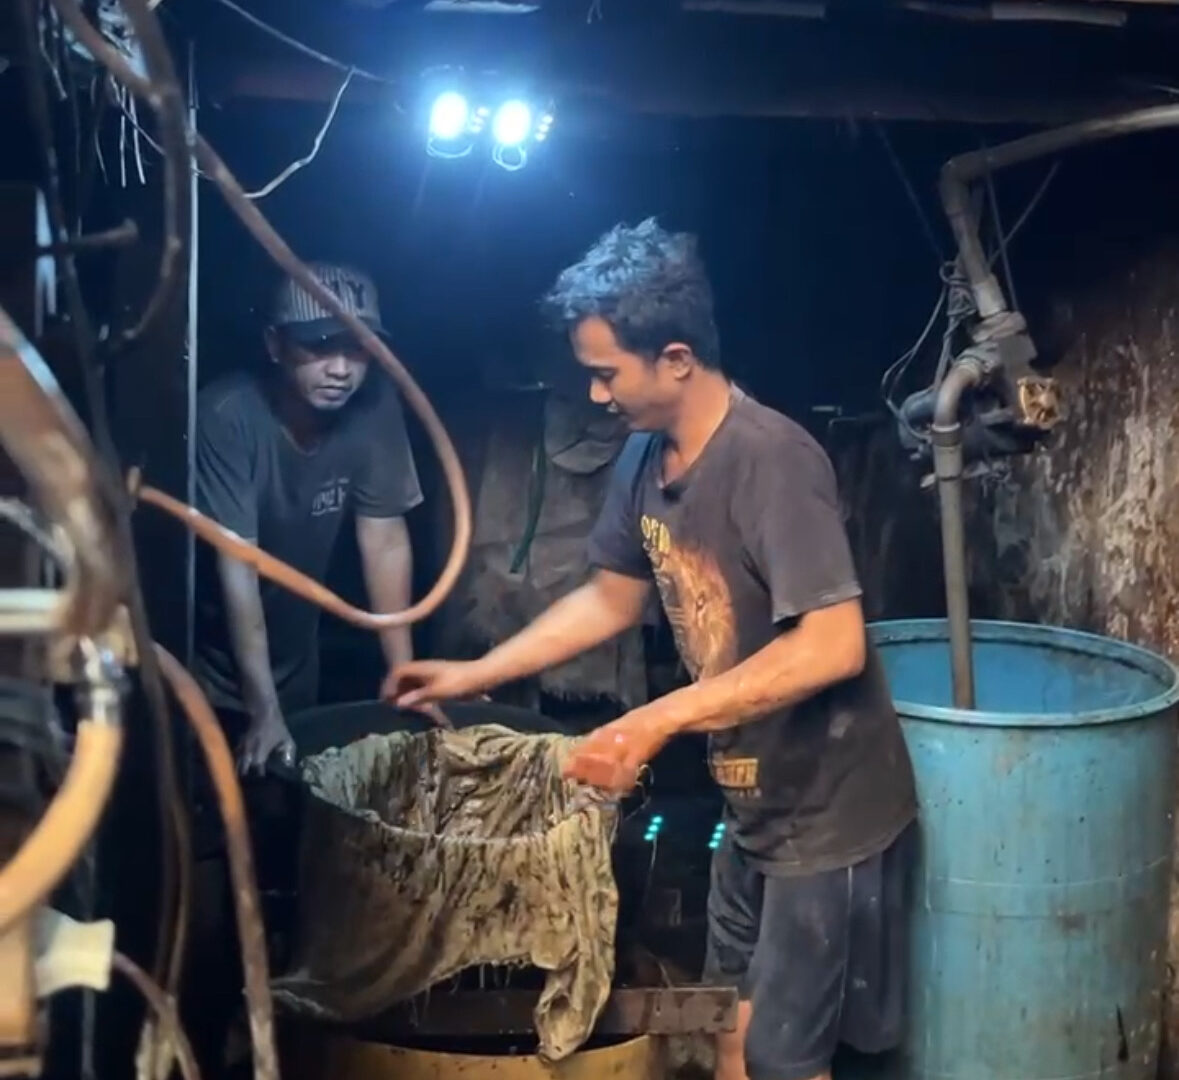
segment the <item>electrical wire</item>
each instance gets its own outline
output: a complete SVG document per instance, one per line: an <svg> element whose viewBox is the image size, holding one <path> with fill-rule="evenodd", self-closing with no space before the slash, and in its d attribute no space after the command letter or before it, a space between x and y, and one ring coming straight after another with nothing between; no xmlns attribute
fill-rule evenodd
<svg viewBox="0 0 1179 1080"><path fill-rule="evenodd" d="M992 171L987 169L984 180L987 197L993 221L994 230L998 241L997 245L1007 283L1009 301L1013 309L1018 309L1018 301L1015 288L1015 284L1008 253L1008 245L1003 230L1001 216Z"/></svg>
<svg viewBox="0 0 1179 1080"><path fill-rule="evenodd" d="M884 126L875 120L872 125L883 145L890 163L910 202L914 209L923 232L939 264L944 264L946 257L933 225L915 190L901 161L895 150Z"/></svg>
<svg viewBox="0 0 1179 1080"><path fill-rule="evenodd" d="M914 430L895 401L895 395L908 369L925 345L941 312L945 310L947 322L943 335L933 386L939 386L952 360L954 339L960 326L975 313L976 309L968 280L956 262L942 264L939 274L942 281L942 287L930 316L915 343L895 360L885 371L880 384L880 392L886 406L894 417L914 439L928 440L928 434ZM989 265L993 265L1000 255L1004 255L1041 202L1059 170L1060 161L1054 161L1030 199L1009 230L1004 233L999 228L1000 244L989 256ZM903 182L906 178L898 158L896 165ZM1008 265L1009 288L1014 289ZM919 202L914 203L919 213L924 218Z"/></svg>
<svg viewBox="0 0 1179 1080"><path fill-rule="evenodd" d="M146 334L149 327L167 308L176 295L183 278L184 243L181 237L182 221L187 222L189 207L186 163L189 157L188 145L189 137L184 98L162 30L146 6L146 0L122 4L141 51L148 76L157 90L146 98L156 116L156 126L164 151L163 197L164 201L164 230L157 284L138 321L116 338L111 347L111 353L123 352Z"/></svg>
<svg viewBox="0 0 1179 1080"><path fill-rule="evenodd" d="M1004 238L1004 243L1009 247L1040 203L1057 174L1062 161L1058 160L1052 163L1041 182L1026 206ZM990 261L993 265L995 256L993 254Z"/></svg>
<svg viewBox="0 0 1179 1080"><path fill-rule="evenodd" d="M258 29L291 48L314 60L343 72L353 72L356 76L371 81L384 84L393 84L393 80L373 73L362 68L342 62L309 46L272 26L231 0L216 0L223 6L232 11Z"/></svg>
<svg viewBox="0 0 1179 1080"><path fill-rule="evenodd" d="M166 1032L169 1044L173 1047L183 1080L201 1080L201 1074L189 1039L180 1021L173 999L137 964L125 955L116 951L112 957L111 968L132 983L143 997L162 1029Z"/></svg>
<svg viewBox="0 0 1179 1080"><path fill-rule="evenodd" d="M307 155L293 162L268 183L256 191L245 193L247 198L254 200L265 198L275 190L293 174L312 162L318 154L325 137L336 115L340 103L356 72L355 68L350 68L346 73L332 101L327 114L315 138L311 149Z"/></svg>
<svg viewBox="0 0 1179 1080"><path fill-rule="evenodd" d="M273 192L292 175L316 159L328 130L335 117L338 106L349 81L347 77L338 90L327 115L314 140L312 150L306 156L291 163L281 173L260 189L254 192L246 192L245 196L253 201L264 198ZM115 100L125 119L133 126L137 133L153 150L163 156L164 152L160 144L145 130L120 96L116 95ZM195 162L190 161L191 172L203 180L211 182L211 178L200 169Z"/></svg>

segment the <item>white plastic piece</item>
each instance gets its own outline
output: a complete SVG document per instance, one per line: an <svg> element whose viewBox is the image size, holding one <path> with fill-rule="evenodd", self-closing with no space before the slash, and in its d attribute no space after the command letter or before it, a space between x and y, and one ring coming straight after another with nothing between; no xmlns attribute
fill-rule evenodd
<svg viewBox="0 0 1179 1080"><path fill-rule="evenodd" d="M43 998L65 989L79 987L102 991L109 988L116 927L111 920L82 923L51 908L45 907L39 911L34 923L35 947L34 977L37 996Z"/></svg>

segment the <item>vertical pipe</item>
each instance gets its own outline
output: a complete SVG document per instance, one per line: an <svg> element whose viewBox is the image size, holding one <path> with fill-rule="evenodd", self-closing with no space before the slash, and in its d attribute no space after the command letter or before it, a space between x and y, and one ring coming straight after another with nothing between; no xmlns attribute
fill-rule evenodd
<svg viewBox="0 0 1179 1080"><path fill-rule="evenodd" d="M186 430L185 468L186 474L186 503L195 505L195 469L196 401L198 374L198 305L199 197L199 175L197 169L189 165L190 196L190 222L187 313ZM185 609L186 627L184 643L185 664L191 669L194 657L195 587L195 534L186 530L185 565ZM188 52L188 119L190 131L197 132L197 98L194 43L190 41Z"/></svg>
<svg viewBox="0 0 1179 1080"><path fill-rule="evenodd" d="M933 452L940 508L941 529L954 707L972 710L976 704L970 626L965 535L962 501L963 452L958 414L962 395L982 380L983 368L973 357L966 357L955 364L947 374L938 391L932 428Z"/></svg>
<svg viewBox="0 0 1179 1080"><path fill-rule="evenodd" d="M960 426L956 424L951 428L934 430L934 457L939 501L947 616L948 620L954 707L962 709L973 709L975 704L974 678L970 634L965 542L961 490L963 461Z"/></svg>

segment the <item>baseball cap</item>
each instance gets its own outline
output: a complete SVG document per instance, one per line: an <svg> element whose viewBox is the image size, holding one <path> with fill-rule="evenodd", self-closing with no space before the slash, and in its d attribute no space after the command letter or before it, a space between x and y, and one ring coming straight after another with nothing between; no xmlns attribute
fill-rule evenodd
<svg viewBox="0 0 1179 1080"><path fill-rule="evenodd" d="M288 277L279 285L272 310L272 324L300 343L307 344L349 332L345 324L326 309L292 278ZM370 276L352 267L326 263L311 263L309 268L318 281L331 290L346 310L355 315L373 331L384 338L385 332L380 319L377 289Z"/></svg>

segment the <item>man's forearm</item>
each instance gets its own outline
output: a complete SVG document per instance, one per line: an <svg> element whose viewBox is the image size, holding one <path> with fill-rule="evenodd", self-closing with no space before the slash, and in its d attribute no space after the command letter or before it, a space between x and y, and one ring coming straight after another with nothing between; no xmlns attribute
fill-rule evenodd
<svg viewBox="0 0 1179 1080"><path fill-rule="evenodd" d="M268 641L257 575L252 568L231 559L220 557L219 567L226 607L231 644L241 677L243 702L251 716L257 719L281 717L281 709L270 663Z"/></svg>
<svg viewBox="0 0 1179 1080"><path fill-rule="evenodd" d="M366 583L373 609L380 613L399 611L410 606L412 595L413 559L408 530L403 517L383 520L358 519L358 537ZM407 625L380 631L379 636L386 661L391 668L411 660L413 655L411 628Z"/></svg>
<svg viewBox="0 0 1179 1080"><path fill-rule="evenodd" d="M804 701L831 686L860 674L866 659L866 637L858 602L853 601L827 610L809 613L796 628L783 633L768 645L728 671L676 691L645 706L635 712L651 711L653 721L669 735L691 732L712 732L735 727Z"/></svg>
<svg viewBox="0 0 1179 1080"><path fill-rule="evenodd" d="M529 676L562 663L614 637L640 621L648 589L645 583L600 572L588 582L555 603L524 629L486 654L477 664L483 690Z"/></svg>

